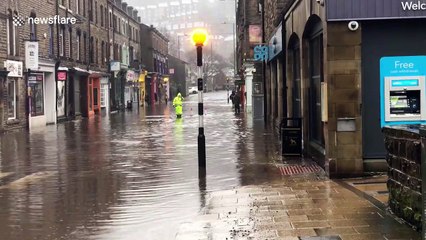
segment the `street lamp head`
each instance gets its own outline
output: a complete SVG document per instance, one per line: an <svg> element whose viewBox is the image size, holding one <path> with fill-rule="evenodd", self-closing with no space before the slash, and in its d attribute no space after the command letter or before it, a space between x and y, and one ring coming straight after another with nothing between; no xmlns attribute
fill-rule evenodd
<svg viewBox="0 0 426 240"><path fill-rule="evenodd" d="M195 29L193 33L192 34L192 41L195 46L199 46L203 47L207 40L207 31L204 29Z"/></svg>

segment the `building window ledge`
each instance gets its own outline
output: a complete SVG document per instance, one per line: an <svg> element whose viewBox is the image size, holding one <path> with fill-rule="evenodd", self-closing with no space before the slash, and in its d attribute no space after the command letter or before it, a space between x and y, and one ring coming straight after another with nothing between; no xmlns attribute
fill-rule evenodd
<svg viewBox="0 0 426 240"><path fill-rule="evenodd" d="M8 125L16 125L20 123L21 121L19 119L13 118L12 119L8 119L6 123Z"/></svg>

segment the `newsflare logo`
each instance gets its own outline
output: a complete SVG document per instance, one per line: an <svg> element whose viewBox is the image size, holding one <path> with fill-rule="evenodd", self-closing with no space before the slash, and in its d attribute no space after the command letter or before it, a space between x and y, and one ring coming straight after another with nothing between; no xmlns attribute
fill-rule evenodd
<svg viewBox="0 0 426 240"><path fill-rule="evenodd" d="M28 24L38 24L36 25L43 24L76 24L78 20L74 17L64 17L57 15L50 17L27 17L27 21L25 19L25 18L19 15L15 15L11 18L13 18L13 24L16 26L22 26L27 22Z"/></svg>

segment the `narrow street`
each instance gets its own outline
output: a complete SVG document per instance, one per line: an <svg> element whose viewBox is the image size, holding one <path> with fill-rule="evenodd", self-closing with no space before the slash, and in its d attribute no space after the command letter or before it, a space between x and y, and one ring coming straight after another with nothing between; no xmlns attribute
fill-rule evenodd
<svg viewBox="0 0 426 240"><path fill-rule="evenodd" d="M243 115L235 116L226 100L226 92L205 94L205 124L207 147L207 176L205 181L198 178L197 155L198 118L197 111L197 95L192 95L184 102L184 119L176 120L171 106L160 105L150 108L81 120L47 127L43 130L29 134L22 132L9 133L1 137L0 184L0 240L65 239L76 240L85 239L146 239L150 240L185 239L298 239L304 236L327 236L343 234L344 239L417 239L418 234L405 225L397 222L367 201L326 178L320 169L308 163L291 168L283 164L279 156L278 142L270 130L264 128L263 120L256 122ZM306 173L293 176L297 171ZM407 234L401 238L399 233Z"/></svg>
<svg viewBox="0 0 426 240"><path fill-rule="evenodd" d="M158 105L152 108L129 111L105 117L97 117L51 126L29 135L24 132L9 133L1 137L0 184L0 239L89 239L142 239L173 239L180 223L192 218L205 206L206 193L259 182L263 182L281 175L277 168L270 168L277 150L273 136L263 129L263 120L256 124L242 116L235 116L226 101L226 92L205 95L205 123L207 147L207 176L205 189L199 186L197 160L197 136L198 132L197 95L191 95L184 104L184 119L176 120L171 106Z"/></svg>

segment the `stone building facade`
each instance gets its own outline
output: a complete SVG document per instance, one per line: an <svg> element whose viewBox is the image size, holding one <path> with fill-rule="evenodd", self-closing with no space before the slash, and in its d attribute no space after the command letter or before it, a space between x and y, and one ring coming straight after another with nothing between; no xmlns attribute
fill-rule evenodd
<svg viewBox="0 0 426 240"><path fill-rule="evenodd" d="M426 37L420 26L425 23L422 13L406 13L404 9L388 13L378 0L374 11L359 11L364 1L356 1L348 0L348 11L339 11L341 1L320 1L302 0L280 1L265 0L262 5L263 13L264 40L269 47L269 58L265 66L265 103L267 120L277 127L283 118L302 118L303 150L304 154L311 157L332 175L361 175L366 171L386 170L383 136L381 132L381 104L385 104L381 96L380 59L387 56L405 57L425 55L426 49L423 45L409 44L399 44L403 42L423 41Z"/></svg>
<svg viewBox="0 0 426 240"><path fill-rule="evenodd" d="M148 72L145 83L146 95L145 93L147 104L155 104L156 102L160 102L167 96L170 100L169 77L168 45L169 41L162 33L152 26L148 26L144 24L140 24L141 44L142 59L141 64Z"/></svg>

